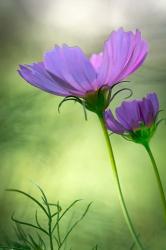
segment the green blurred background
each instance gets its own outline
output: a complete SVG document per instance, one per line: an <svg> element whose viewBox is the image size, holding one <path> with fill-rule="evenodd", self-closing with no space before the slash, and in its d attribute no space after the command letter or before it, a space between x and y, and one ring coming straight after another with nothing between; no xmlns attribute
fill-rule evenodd
<svg viewBox="0 0 166 250"><path fill-rule="evenodd" d="M2 242L5 232L9 237L13 237L10 217L13 211L17 211L17 217L31 219L35 210L30 201L13 193L5 193L5 188L18 188L38 196L38 192L32 183L34 182L41 186L46 192L51 201L60 200L64 206L78 198L84 198L84 205L90 201L94 201L93 205L86 218L72 235L69 241L69 245L78 250L88 250L98 242L101 250L126 250L130 248L132 241L122 215L113 181L105 144L99 122L94 114L88 112L88 123L84 119L82 109L79 105L71 103L64 104L60 116L57 111L57 106L61 98L43 92L30 86L21 79L17 73L18 64L29 63L42 60L42 53L50 49L56 44L64 43L81 46L87 55L101 50L104 42L112 30L122 26L127 30L132 30L139 28L149 43L150 53L143 67L130 78L131 82L122 86L132 87L136 98L144 96L147 92L154 91L158 94L162 110L166 107L165 91L166 67L166 0L148 0L142 1L116 0L5 0L0 0L0 32L1 66L0 70L1 80L0 104L0 237ZM150 161L143 147L126 141L113 134L112 140L120 178L127 205L136 228L148 249L155 250L166 250L166 228L163 217L160 199ZM165 125L161 124L151 143L152 149L159 167L164 187L166 189L165 149L166 145ZM112 104L112 108L119 104L125 95L121 94Z"/></svg>

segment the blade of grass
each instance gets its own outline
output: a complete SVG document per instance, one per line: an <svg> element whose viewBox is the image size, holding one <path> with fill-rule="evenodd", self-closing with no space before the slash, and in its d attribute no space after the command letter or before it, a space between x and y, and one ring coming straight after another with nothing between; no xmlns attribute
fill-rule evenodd
<svg viewBox="0 0 166 250"><path fill-rule="evenodd" d="M16 189L6 189L6 191L15 192L22 194L27 197L29 198L37 204L44 212L48 217L48 215L47 210L45 208L40 202L30 195L23 191Z"/></svg>
<svg viewBox="0 0 166 250"><path fill-rule="evenodd" d="M15 219L13 215L12 215L11 219L15 222L19 224L29 226L34 228L37 229L41 230L41 231L47 235L48 235L48 232L44 229L30 223L25 222Z"/></svg>

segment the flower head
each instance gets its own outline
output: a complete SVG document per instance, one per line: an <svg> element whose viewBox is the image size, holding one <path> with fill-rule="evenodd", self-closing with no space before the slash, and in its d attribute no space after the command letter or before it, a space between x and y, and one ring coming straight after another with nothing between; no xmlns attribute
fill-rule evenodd
<svg viewBox="0 0 166 250"><path fill-rule="evenodd" d="M104 115L107 127L110 130L114 133L122 135L123 137L127 139L132 140L138 143L144 144L148 142L154 133L156 129L159 122L160 121L157 121L159 110L159 102L156 94L154 93L150 93L145 97L141 100L125 101L118 107L117 107L115 112L117 118L115 118L110 110L105 111Z"/></svg>
<svg viewBox="0 0 166 250"><path fill-rule="evenodd" d="M135 33L131 32L126 32L121 28L116 31L113 31L107 40L104 45L103 51L98 54L93 54L89 59L79 47L70 47L66 45L61 46L57 46L53 49L45 54L42 62L35 63L27 65L20 65L19 74L29 83L36 87L53 94L66 97L69 96L75 96L84 100L86 104L86 107L95 112L99 109L104 110L109 104L110 93L109 92L111 87L125 79L143 64L148 52L148 47L146 42L141 38L141 34L137 29ZM100 106L98 103L98 92L100 89Z"/></svg>

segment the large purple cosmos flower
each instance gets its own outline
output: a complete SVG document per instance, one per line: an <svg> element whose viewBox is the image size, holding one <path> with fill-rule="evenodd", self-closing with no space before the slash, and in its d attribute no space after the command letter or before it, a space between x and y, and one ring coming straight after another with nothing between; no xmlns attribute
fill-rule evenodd
<svg viewBox="0 0 166 250"><path fill-rule="evenodd" d="M66 45L58 46L45 54L42 62L35 63L27 65L20 65L19 74L29 83L36 87L53 94L66 97L69 96L75 96L84 100L88 100L91 99L90 103L97 102L94 96L101 88L110 89L114 85L122 81L143 64L148 52L148 44L141 38L141 34L137 29L135 33L130 32L126 32L121 28L116 31L113 31L107 40L104 45L103 51L98 54L94 54L89 58L85 55L79 47L70 47ZM101 104L108 107L108 99L106 104Z"/></svg>
<svg viewBox="0 0 166 250"><path fill-rule="evenodd" d="M119 134L123 136L127 139L130 139L136 141L134 142L143 143L149 141L153 134L156 129L156 128L159 123L158 119L159 107L159 102L156 94L154 93L150 93L145 97L141 100L124 101L119 107L117 107L115 112L116 114L116 119L112 114L111 110L107 110L104 115L107 127L110 130L114 133Z"/></svg>

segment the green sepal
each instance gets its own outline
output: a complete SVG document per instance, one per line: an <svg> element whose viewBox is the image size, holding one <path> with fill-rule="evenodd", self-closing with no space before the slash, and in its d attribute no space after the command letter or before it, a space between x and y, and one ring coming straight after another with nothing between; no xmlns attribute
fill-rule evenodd
<svg viewBox="0 0 166 250"><path fill-rule="evenodd" d="M124 135L123 136L124 138L128 140L132 141L136 143L142 144L144 145L149 143L155 132L157 128L157 127L156 123L152 123L150 127L148 127L143 124L141 124L139 129L134 130L130 132L128 133L130 134Z"/></svg>
<svg viewBox="0 0 166 250"><path fill-rule="evenodd" d="M108 106L110 102L111 93L111 89L106 86L102 86L99 90L95 92L91 92L87 93L86 97L84 98L85 100L85 105L87 109L93 112L98 113L102 113Z"/></svg>

